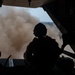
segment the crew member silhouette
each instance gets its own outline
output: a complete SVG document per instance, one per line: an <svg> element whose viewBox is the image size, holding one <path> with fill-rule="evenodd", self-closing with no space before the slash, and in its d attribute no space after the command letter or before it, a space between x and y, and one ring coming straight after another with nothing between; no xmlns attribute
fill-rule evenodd
<svg viewBox="0 0 75 75"><path fill-rule="evenodd" d="M55 63L59 56L62 52L62 50L58 47L58 43L53 39L47 35L47 29L45 25L41 23L38 23L34 28L33 33L35 36L35 37L32 42L31 41L27 47L25 54L24 52L24 57L27 61L28 62L32 65L36 67L39 71L37 72L42 71L40 72L45 73L46 72L46 74L48 73L49 75L49 71L50 70L54 67ZM47 72L46 71L48 71L48 72Z"/></svg>

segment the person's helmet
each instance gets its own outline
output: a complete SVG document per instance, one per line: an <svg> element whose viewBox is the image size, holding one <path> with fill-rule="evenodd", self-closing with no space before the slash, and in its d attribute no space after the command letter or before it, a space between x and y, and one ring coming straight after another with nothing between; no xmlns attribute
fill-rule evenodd
<svg viewBox="0 0 75 75"><path fill-rule="evenodd" d="M43 23L38 23L34 28L34 35L37 37L45 36L47 32L47 30L45 26L46 25L41 24Z"/></svg>

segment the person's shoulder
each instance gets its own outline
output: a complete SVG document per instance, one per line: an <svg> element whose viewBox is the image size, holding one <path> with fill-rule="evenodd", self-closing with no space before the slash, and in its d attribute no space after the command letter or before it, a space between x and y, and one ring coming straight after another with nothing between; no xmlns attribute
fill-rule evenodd
<svg viewBox="0 0 75 75"><path fill-rule="evenodd" d="M50 36L46 36L46 39L51 40L56 42L55 39L51 38Z"/></svg>
<svg viewBox="0 0 75 75"><path fill-rule="evenodd" d="M49 39L53 39L51 37L47 35L45 38Z"/></svg>
<svg viewBox="0 0 75 75"><path fill-rule="evenodd" d="M34 38L27 46L28 49L33 47L33 45L34 47L37 40L37 38Z"/></svg>
<svg viewBox="0 0 75 75"><path fill-rule="evenodd" d="M36 41L37 43L37 38L34 38L29 44L29 45L33 45Z"/></svg>
<svg viewBox="0 0 75 75"><path fill-rule="evenodd" d="M39 39L35 38L32 40L32 43L37 41Z"/></svg>
<svg viewBox="0 0 75 75"><path fill-rule="evenodd" d="M55 39L51 38L50 36L46 36L46 39L49 41L58 45L58 44Z"/></svg>

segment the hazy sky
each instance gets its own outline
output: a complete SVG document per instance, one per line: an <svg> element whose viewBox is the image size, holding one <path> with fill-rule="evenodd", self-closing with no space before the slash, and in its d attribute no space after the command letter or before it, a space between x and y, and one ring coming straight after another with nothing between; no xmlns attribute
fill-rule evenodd
<svg viewBox="0 0 75 75"><path fill-rule="evenodd" d="M10 7L21 11L24 10L29 12L30 14L38 19L42 22L52 22L51 18L49 16L46 11L42 10L44 9L40 7L36 8L32 8L20 7L12 7L12 6ZM6 6L1 7L4 8Z"/></svg>
<svg viewBox="0 0 75 75"><path fill-rule="evenodd" d="M38 18L39 19L41 20L39 21L45 22L43 21L48 22L52 22L51 18L49 16L46 11L43 10L43 8L36 8L32 9L32 8L28 10L31 14L32 15Z"/></svg>

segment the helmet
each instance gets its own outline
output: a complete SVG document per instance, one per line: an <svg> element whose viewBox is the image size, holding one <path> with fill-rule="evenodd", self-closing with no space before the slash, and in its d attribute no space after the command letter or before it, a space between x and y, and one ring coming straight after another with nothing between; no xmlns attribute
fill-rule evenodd
<svg viewBox="0 0 75 75"><path fill-rule="evenodd" d="M47 30L44 24L40 23L38 23L34 28L34 35L37 37L45 36L47 32Z"/></svg>

